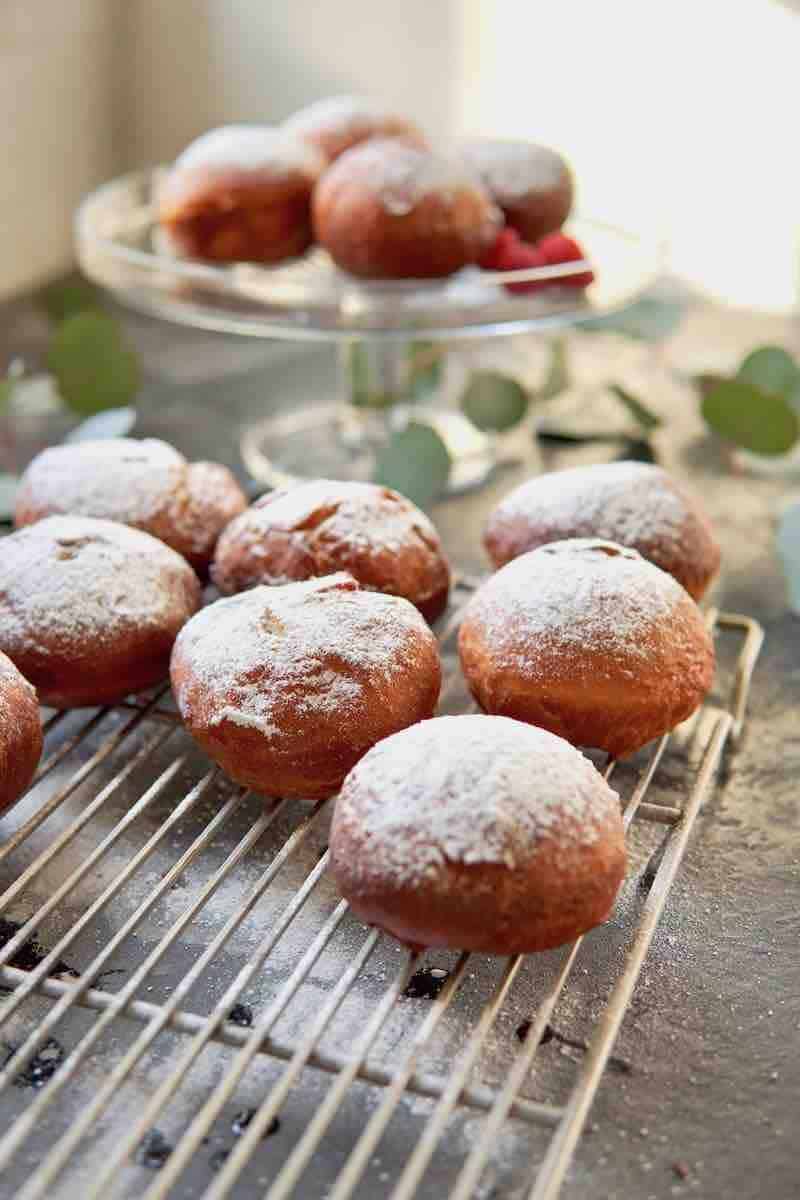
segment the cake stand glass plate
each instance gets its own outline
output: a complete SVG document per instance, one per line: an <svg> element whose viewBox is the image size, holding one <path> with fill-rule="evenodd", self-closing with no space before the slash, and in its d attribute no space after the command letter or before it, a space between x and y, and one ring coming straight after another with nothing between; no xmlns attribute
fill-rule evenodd
<svg viewBox="0 0 800 1200"><path fill-rule="evenodd" d="M403 390L404 371L414 342L453 342L556 330L625 308L656 280L660 263L659 250L631 233L600 222L575 219L568 227L584 248L597 280L580 293L558 281L585 268L580 262L503 274L468 268L445 280L361 281L340 272L324 251L315 248L301 259L271 268L247 263L220 265L176 258L166 247L155 218L155 200L164 167L128 174L101 187L85 199L76 216L77 254L83 271L129 307L182 325L266 339L339 343L341 367L337 394L311 397L298 409L296 396L287 398L286 410L244 431L240 448L247 466L257 479L274 486L301 477L370 478L377 448L398 427L415 415L434 425L446 442L452 458L451 489L460 490L484 479L494 463L494 445L441 397L426 398L425 406L412 405ZM354 343L363 347L370 394L384 397L380 407L354 406L351 354ZM508 293L503 283L546 279L553 282L546 290L522 295Z"/></svg>

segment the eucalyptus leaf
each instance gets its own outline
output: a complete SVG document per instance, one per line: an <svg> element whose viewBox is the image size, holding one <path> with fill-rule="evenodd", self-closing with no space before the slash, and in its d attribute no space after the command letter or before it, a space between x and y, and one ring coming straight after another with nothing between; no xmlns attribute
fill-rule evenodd
<svg viewBox="0 0 800 1200"><path fill-rule="evenodd" d="M750 353L743 361L736 376L737 381L749 384L763 391L786 395L800 387L800 369L791 355L779 346L764 346Z"/></svg>
<svg viewBox="0 0 800 1200"><path fill-rule="evenodd" d="M99 289L81 274L73 273L67 277L53 281L42 289L37 298L39 304L53 321L61 321L80 312L97 308L100 296Z"/></svg>
<svg viewBox="0 0 800 1200"><path fill-rule="evenodd" d="M776 546L781 560L789 594L789 604L793 612L800 614L800 498L788 505L781 515L776 536Z"/></svg>
<svg viewBox="0 0 800 1200"><path fill-rule="evenodd" d="M409 346L408 367L408 391L410 400L422 400L438 390L441 385L443 376L443 350L433 342L425 341L415 341Z"/></svg>
<svg viewBox="0 0 800 1200"><path fill-rule="evenodd" d="M350 402L357 407L382 409L390 407L398 398L386 392L370 391L371 373L368 352L364 343L360 341L352 341L348 347L347 368L350 384Z"/></svg>
<svg viewBox="0 0 800 1200"><path fill-rule="evenodd" d="M537 391L537 399L542 400L552 399L570 386L570 376L568 367L567 346L565 338L556 338L550 342L550 359L547 374L541 388Z"/></svg>
<svg viewBox="0 0 800 1200"><path fill-rule="evenodd" d="M120 325L112 316L101 312L85 311L69 317L56 328L48 353L48 367L56 378L63 399L77 413L89 415L111 408L125 407L132 401L138 389L140 374L137 356L125 343Z"/></svg>
<svg viewBox="0 0 800 1200"><path fill-rule="evenodd" d="M719 435L738 446L762 455L776 455L788 452L796 443L800 434L800 421L790 400L777 394L762 391L738 380L728 380L720 384L704 397L701 404L701 412L707 424Z"/></svg>
<svg viewBox="0 0 800 1200"><path fill-rule="evenodd" d="M648 433L660 427L662 423L661 418L654 413L637 397L618 384L608 384L608 389L614 394L641 428Z"/></svg>
<svg viewBox="0 0 800 1200"><path fill-rule="evenodd" d="M68 434L64 441L71 442L76 442L124 437L133 429L136 421L136 410L130 406L110 409L90 417L85 420Z"/></svg>
<svg viewBox="0 0 800 1200"><path fill-rule="evenodd" d="M0 381L0 411L7 407L11 399L15 385L15 380L4 376Z"/></svg>
<svg viewBox="0 0 800 1200"><path fill-rule="evenodd" d="M16 475L0 472L0 522L9 523L13 518L16 494L19 480Z"/></svg>
<svg viewBox="0 0 800 1200"><path fill-rule="evenodd" d="M410 421L407 426L393 435L378 455L373 478L375 482L393 488L422 507L426 507L443 491L449 476L451 465L451 457L444 442L437 432L429 426L417 421Z"/></svg>
<svg viewBox="0 0 800 1200"><path fill-rule="evenodd" d="M515 427L524 417L529 407L529 396L520 383L512 377L490 370L472 372L461 398L461 409L470 421L480 430L486 432L503 432Z"/></svg>
<svg viewBox="0 0 800 1200"><path fill-rule="evenodd" d="M616 332L638 340L659 341L668 337L680 326L687 307L685 302L673 299L666 299L653 296L645 296L618 312L601 317L589 319L581 323L581 327L587 332Z"/></svg>

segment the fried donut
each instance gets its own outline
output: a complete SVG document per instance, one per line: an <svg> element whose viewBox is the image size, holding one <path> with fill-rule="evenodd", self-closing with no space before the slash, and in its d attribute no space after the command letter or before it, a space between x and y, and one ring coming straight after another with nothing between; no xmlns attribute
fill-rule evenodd
<svg viewBox="0 0 800 1200"><path fill-rule="evenodd" d="M561 228L572 209L574 188L571 171L562 156L550 148L526 141L485 138L473 138L463 142L460 147L461 159L475 172L504 214L508 224L517 230L525 241L534 243L546 234Z"/></svg>
<svg viewBox="0 0 800 1200"><path fill-rule="evenodd" d="M478 261L495 239L502 217L480 182L459 165L398 140L375 139L345 152L324 174L314 190L312 209L315 236L340 268L353 275L370 279L434 278L447 276L467 265Z"/></svg>
<svg viewBox="0 0 800 1200"><path fill-rule="evenodd" d="M544 950L570 941L607 918L624 874L626 858L619 799L589 760L559 737L501 716L465 715L428 720L378 743L349 774L337 801L330 838L331 869L340 890L358 917L415 947L441 947L505 955Z"/></svg>
<svg viewBox="0 0 800 1200"><path fill-rule="evenodd" d="M219 532L247 506L246 497L232 473L222 465L209 462L190 463L174 448L160 440L120 438L74 443L47 448L35 457L22 476L16 499L15 524L18 528L56 514L88 516L117 521L148 532L181 554L202 574L206 572Z"/></svg>
<svg viewBox="0 0 800 1200"><path fill-rule="evenodd" d="M172 644L179 629L200 605L201 590L196 574L182 556L148 534L118 523L85 517L53 516L21 529L4 539L0 567L0 647L36 689L41 703L60 708L107 704L162 681L167 675Z"/></svg>
<svg viewBox="0 0 800 1200"><path fill-rule="evenodd" d="M442 675L436 641L420 614L405 599L362 590L352 576L342 573L280 587L258 587L208 606L189 623L176 641L171 667L174 694L187 730L233 780L258 791L277 796L316 799L335 794L348 771L375 742L434 713Z"/></svg>
<svg viewBox="0 0 800 1200"><path fill-rule="evenodd" d="M41 721L35 689L21 674L5 654L0 653L0 814L4 813L26 791L33 777L41 755L43 740Z"/></svg>
<svg viewBox="0 0 800 1200"><path fill-rule="evenodd" d="M641 557L636 551L601 540L577 539L552 543L514 559L482 585L468 604L458 638L462 668L475 699L486 712L513 717L548 730L577 745L602 749L617 757L629 754L679 724L697 708L713 683L714 647L696 604L677 581Z"/></svg>
<svg viewBox="0 0 800 1200"><path fill-rule="evenodd" d="M363 97L339 96L319 100L292 115L282 126L286 131L310 143L331 163L347 150L368 139L379 137L400 137L422 147L427 145L424 134L411 120L397 115L388 108Z"/></svg>
<svg viewBox="0 0 800 1200"><path fill-rule="evenodd" d="M365 588L407 598L431 622L445 610L451 574L433 523L412 503L390 488L368 483L321 480L280 489L262 497L228 526L217 544L211 576L222 593L231 594L258 584L274 585L346 570Z"/></svg>
<svg viewBox="0 0 800 1200"><path fill-rule="evenodd" d="M595 537L637 550L642 556L676 578L697 601L702 597L720 567L720 550L702 507L662 468L650 464L628 461L578 467L544 474L527 481L510 493L490 515L484 535L486 550L497 568L523 553L550 542L571 538Z"/></svg>

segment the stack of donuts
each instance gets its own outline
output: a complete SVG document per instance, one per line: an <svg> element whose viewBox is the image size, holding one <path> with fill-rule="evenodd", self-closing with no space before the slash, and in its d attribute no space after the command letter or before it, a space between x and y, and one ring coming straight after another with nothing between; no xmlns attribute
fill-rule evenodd
<svg viewBox="0 0 800 1200"><path fill-rule="evenodd" d="M412 121L373 101L356 97L337 97L313 103L279 126L233 125L210 130L187 146L166 174L157 197L158 220L167 243L176 254L219 263L246 261L273 265L299 256L314 243L326 250L339 268L354 276L369 280L442 278L473 264L512 270L508 243L497 240L504 231L524 240L525 252L562 227L573 205L573 176L561 154L533 142L474 137L451 146L447 155L431 149L424 133ZM517 266L554 263L552 238L549 252L538 259L523 256ZM580 288L592 280L585 275L562 281Z"/></svg>
<svg viewBox="0 0 800 1200"><path fill-rule="evenodd" d="M332 873L355 914L411 945L452 947L505 955L559 946L607 918L624 874L626 859L619 798L579 746L625 757L673 728L697 709L713 682L714 652L698 603L719 569L719 550L705 515L681 486L657 466L624 462L556 472L532 479L507 496L489 518L484 541L495 571L472 596L460 621L459 648L464 676L480 711L469 716L435 717L442 676L437 641L430 627L447 607L451 573L437 533L427 516L397 492L375 484L319 480L272 492L249 506L234 477L222 466L187 461L164 442L123 439L50 448L31 463L18 490L15 532L3 540L0 558L0 811L15 803L33 779L43 743L38 703L59 708L104 705L169 679L187 731L230 778L260 793L319 801L337 795L330 840ZM204 582L220 597L201 603Z"/></svg>

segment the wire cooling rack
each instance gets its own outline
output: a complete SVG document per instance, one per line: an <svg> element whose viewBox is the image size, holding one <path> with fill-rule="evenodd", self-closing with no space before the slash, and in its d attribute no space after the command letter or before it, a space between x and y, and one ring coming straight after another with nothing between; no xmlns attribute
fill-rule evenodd
<svg viewBox="0 0 800 1200"><path fill-rule="evenodd" d="M46 713L46 752L31 791L0 824L0 985L0 1034L6 1059L0 1071L0 1194L22 1200L194 1197L390 1198L498 1196L550 1200L558 1194L604 1070L627 1068L611 1051L699 811L710 791L727 746L741 737L751 675L764 637L756 621L712 610L707 617L718 644L718 691L688 723L629 762L601 764L622 796L632 866L612 921L572 945L547 954L506 959L435 952L416 955L354 919L326 876L329 802L314 807L245 794L211 768L179 725L167 691L96 712ZM441 710L454 713L470 707L453 652L461 605L474 583L461 579L453 612L440 637L446 670Z"/></svg>

